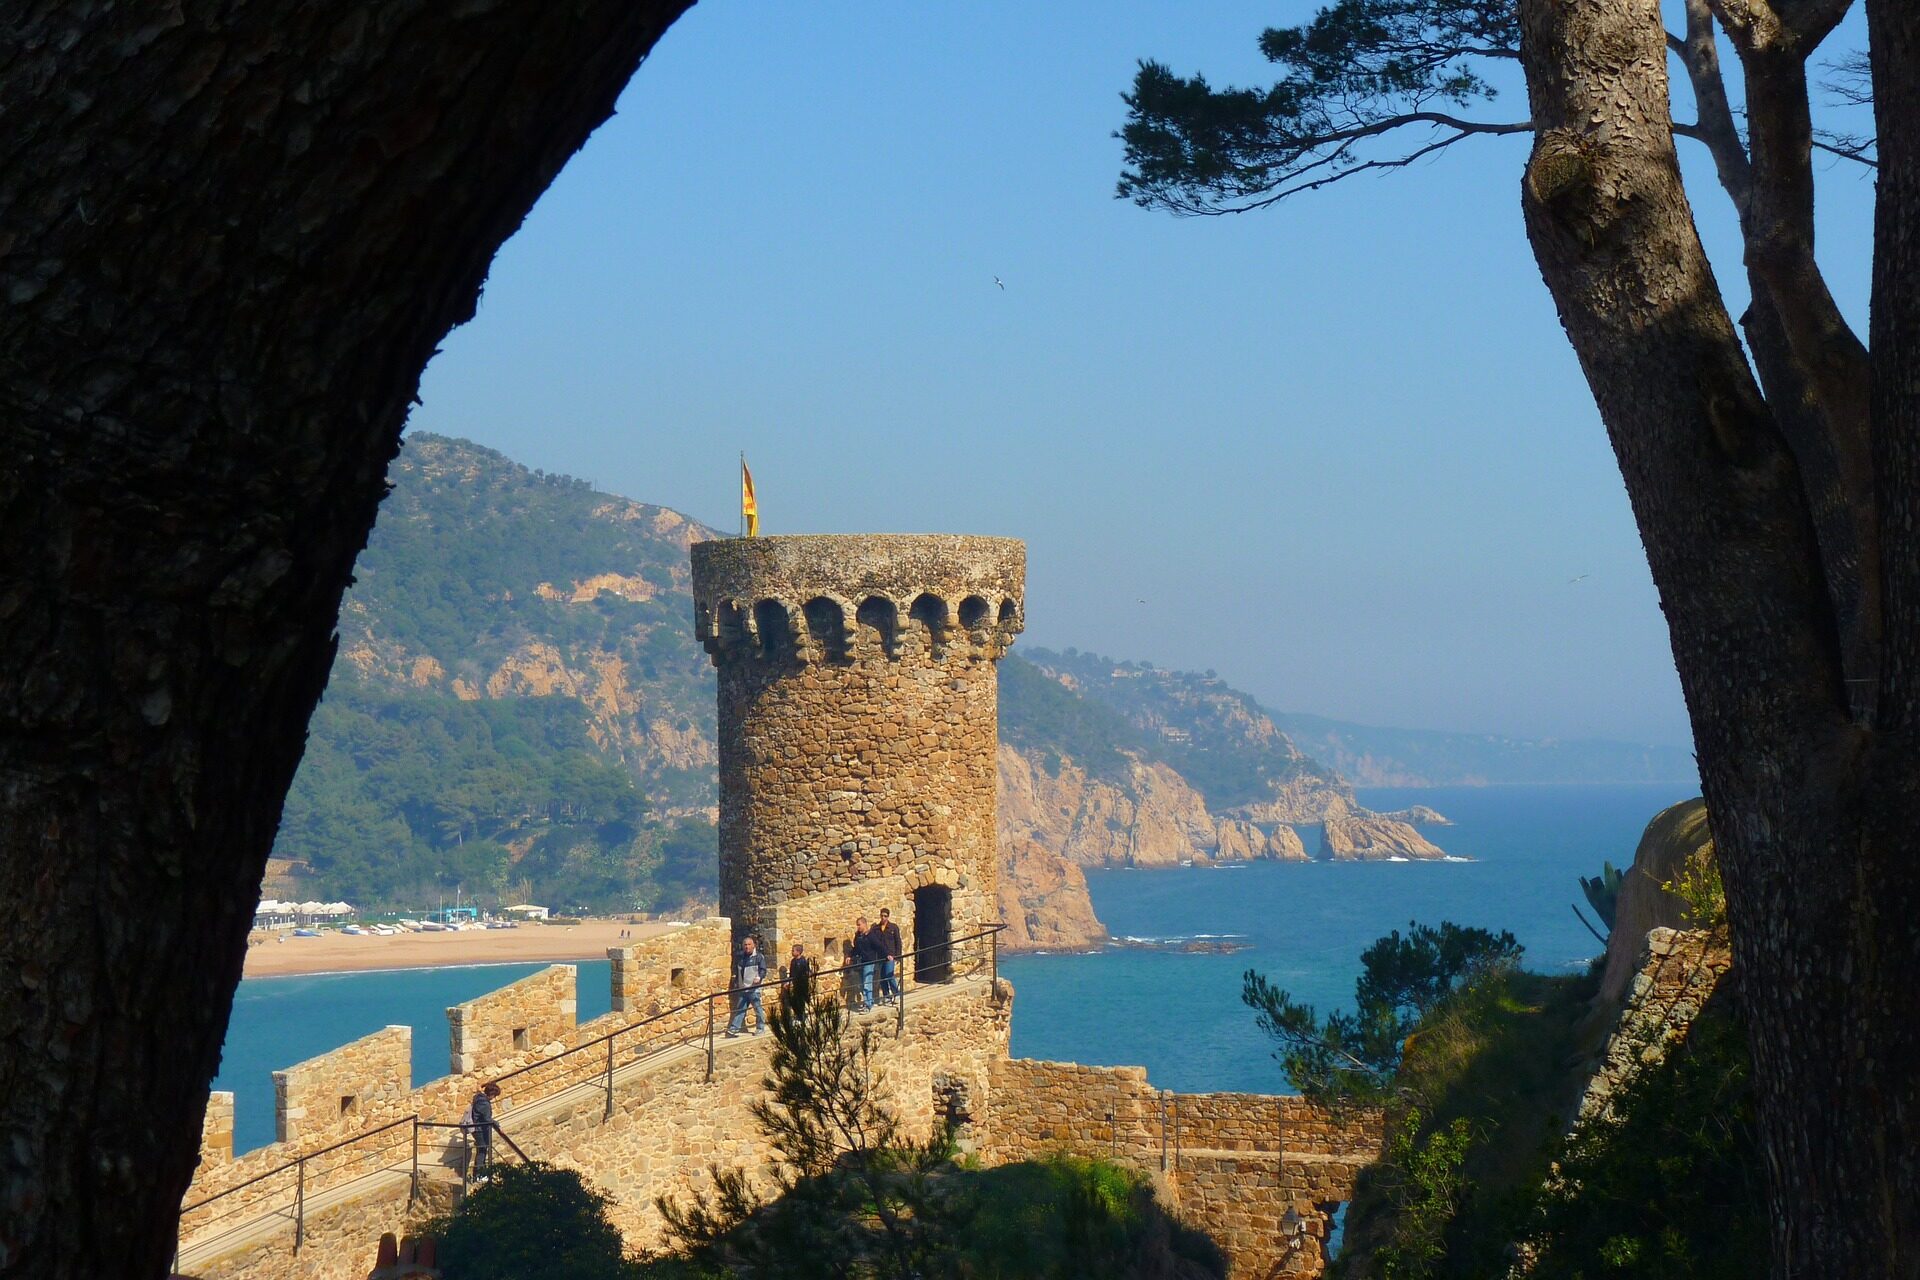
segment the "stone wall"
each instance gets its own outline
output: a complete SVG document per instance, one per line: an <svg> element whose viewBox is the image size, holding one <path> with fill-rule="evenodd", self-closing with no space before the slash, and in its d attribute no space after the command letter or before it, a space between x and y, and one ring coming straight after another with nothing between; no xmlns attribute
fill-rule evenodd
<svg viewBox="0 0 1920 1280"><path fill-rule="evenodd" d="M990 1165L1063 1153L1110 1159L1152 1176L1182 1218L1211 1235L1228 1251L1234 1277L1318 1276L1324 1268L1326 1227L1333 1208L1351 1197L1360 1169L1377 1156L1383 1139L1381 1118L1372 1112L1339 1118L1299 1098L1235 1093L1177 1094L1152 1088L1142 1067L1110 1068L1026 1060L1005 1060L993 1064L982 1154Z"/></svg>
<svg viewBox="0 0 1920 1280"><path fill-rule="evenodd" d="M359 1125L364 1117L407 1097L411 1091L412 1028L397 1024L273 1074L277 1141L284 1143L306 1138L342 1135Z"/></svg>
<svg viewBox="0 0 1920 1280"><path fill-rule="evenodd" d="M180 1260L181 1274L200 1280L364 1280L376 1259L379 1237L388 1231L404 1237L435 1216L451 1211L457 1198L458 1181L440 1178L422 1178L418 1195L409 1200L407 1182L397 1177L331 1203L321 1204L303 1216L300 1247L295 1251L295 1224L288 1218L275 1218L264 1228L224 1245L205 1246L185 1252Z"/></svg>
<svg viewBox="0 0 1920 1280"><path fill-rule="evenodd" d="M211 1167L232 1163L233 1157L235 1095L229 1091L216 1091L209 1094L206 1110L203 1116L203 1126L199 1162L200 1167Z"/></svg>
<svg viewBox="0 0 1920 1280"><path fill-rule="evenodd" d="M617 1198L613 1217L632 1247L660 1244L663 1226L653 1198L711 1189L709 1166L766 1170L771 1153L750 1111L770 1070L771 1036L717 1042L711 1077L704 1043L687 1043L640 1062L621 1061L611 1110L592 1079L543 1096L529 1096L499 1113L503 1128L530 1157L581 1171L590 1182ZM240 1197L221 1202L222 1219L209 1222L205 1211L188 1217L183 1273L206 1280L297 1280L365 1275L381 1231L404 1232L418 1217L406 1208L410 1182L406 1144L379 1146L378 1136L368 1139L372 1167L387 1171L372 1185L330 1183L322 1169L309 1176L306 1242L296 1256L289 1213L291 1174L269 1181L279 1194L250 1202ZM923 1000L909 1002L903 1028L886 1012L866 1016L855 1030L872 1034L883 1091L911 1137L928 1137L955 1090L974 1098L985 1097L992 1062L1006 1057L1012 990L977 980L939 988ZM423 1188L444 1188L452 1154L422 1151ZM326 1159L368 1161L367 1152L350 1148Z"/></svg>
<svg viewBox="0 0 1920 1280"><path fill-rule="evenodd" d="M731 932L730 922L724 917L708 917L698 922L625 946L609 949L613 1012L635 1018L644 1018L728 986L728 955Z"/></svg>
<svg viewBox="0 0 1920 1280"><path fill-rule="evenodd" d="M1637 972L1627 986L1623 1003L1577 1111L1577 1122L1608 1113L1612 1097L1642 1070L1664 1058L1670 1047L1682 1038L1732 966L1730 947L1724 934L1656 927L1647 933Z"/></svg>
<svg viewBox="0 0 1920 1280"><path fill-rule="evenodd" d="M179 1233L185 1241L256 1213L285 1210L293 1201L298 1179L311 1195L371 1169L412 1163L413 1118L445 1124L456 1122L482 1084L504 1079L503 1120L516 1106L578 1080L603 1075L605 1062L591 1051L561 1058L561 1052L642 1020L646 1014L611 1013L582 1026L574 1026L576 967L561 964L448 1011L449 1035L459 1065L462 1042L473 1044L472 1067L410 1089L410 1028L393 1027L275 1074L277 1141L241 1155L231 1153L231 1094L210 1095L201 1160L182 1205L211 1202L183 1213ZM629 977L637 990L670 983L673 958L685 958L707 991L719 986L730 924L718 918L669 935L687 939L684 956L654 946L643 951ZM706 1015L698 1005L687 1017L648 1024L613 1042L624 1062L664 1044L682 1042L704 1031ZM455 1138L450 1130L420 1129L421 1164L433 1167L451 1161ZM527 1048L514 1049L512 1031L526 1027ZM351 1116L340 1116L340 1098L357 1097ZM665 972L651 971L659 956ZM303 1159L299 1174L289 1165Z"/></svg>
<svg viewBox="0 0 1920 1280"><path fill-rule="evenodd" d="M764 1170L771 1156L750 1111L769 1072L770 1037L717 1041L710 1076L702 1006L691 1017L640 1024L641 1010L617 1011L566 1033L563 1041L584 1051L558 1057L559 1040L404 1093L373 1091L345 1133L294 1123L290 1139L231 1160L224 1099L210 1103L205 1152L181 1222L187 1257L228 1259L187 1271L213 1280L345 1274L364 1267L380 1231L404 1229L414 1155L414 1118L451 1122L484 1080L502 1082L499 1122L528 1155L577 1169L616 1199L615 1221L636 1247L661 1242L655 1197L708 1189L711 1165ZM857 1030L873 1036L884 1086L909 1135L924 1136L949 1119L960 1121L962 1145L990 1164L1067 1152L1113 1159L1147 1173L1179 1214L1219 1240L1233 1258L1234 1276L1320 1274L1327 1213L1351 1194L1353 1178L1379 1146L1378 1122L1364 1117L1341 1122L1297 1099L1243 1094L1175 1094L1153 1088L1141 1068L1106 1068L1007 1059L1012 988L986 981L984 952L949 984L910 985L903 1028L890 1010L860 1019ZM284 1072L311 1109L358 1081L402 1079L403 1039L389 1030ZM571 1016L572 967L560 966L449 1012L478 1011L464 1026L508 1028L524 1009ZM630 1005L700 946L723 954L731 926L719 918L674 935L686 945L614 949ZM452 1131L420 1127L418 1161L426 1180L444 1179L461 1157ZM286 1222L301 1185L308 1200L308 1244L295 1259ZM360 1253L339 1264L331 1255L355 1242ZM299 1172L282 1167L297 1155L305 1160ZM632 1025L632 1035L596 1039Z"/></svg>
<svg viewBox="0 0 1920 1280"><path fill-rule="evenodd" d="M862 882L919 874L955 889L953 932L966 934L993 920L997 866L994 819L997 725L996 662L1020 629L1025 547L1012 540L934 536L730 539L693 546L696 633L718 666L721 908L742 932L765 932L771 908L796 897Z"/></svg>
<svg viewBox="0 0 1920 1280"><path fill-rule="evenodd" d="M450 1071L457 1076L467 1074L552 1043L561 1043L575 1030L577 1009L577 968L572 964L554 965L489 994L447 1010L451 1046Z"/></svg>
<svg viewBox="0 0 1920 1280"><path fill-rule="evenodd" d="M710 1080L704 1050L694 1046L616 1089L614 1114L606 1116L602 1098L583 1094L567 1105L528 1111L508 1129L530 1156L579 1170L590 1181L618 1198L612 1216L631 1246L648 1247L664 1241L655 1197L712 1191L710 1166L767 1171L771 1157L765 1138L749 1111L770 1071L771 1036L720 1042ZM875 1035L875 1057L888 1098L910 1136L928 1137L937 1115L935 1080L959 1080L983 1096L991 1062L1006 1055L1010 1001L990 999L987 983L973 982L946 989L936 997L908 1005L903 1034L888 1013L870 1015L861 1024Z"/></svg>

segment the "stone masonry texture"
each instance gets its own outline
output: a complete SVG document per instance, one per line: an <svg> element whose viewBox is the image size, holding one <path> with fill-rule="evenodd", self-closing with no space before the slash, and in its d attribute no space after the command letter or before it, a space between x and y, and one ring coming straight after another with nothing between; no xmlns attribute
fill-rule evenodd
<svg viewBox="0 0 1920 1280"><path fill-rule="evenodd" d="M1060 1153L1107 1158L1146 1173L1183 1219L1211 1235L1227 1252L1233 1280L1273 1276L1317 1276L1324 1270L1327 1221L1336 1205L1351 1198L1359 1171L1379 1154L1383 1139L1382 1118L1374 1112L1336 1117L1300 1098L1237 1093L1176 1094L1151 1088L1143 1069L1001 1059L990 1071L984 1160L994 1165Z"/></svg>
<svg viewBox="0 0 1920 1280"><path fill-rule="evenodd" d="M465 1074L535 1048L560 1041L575 1028L577 1004L576 993L577 969L572 965L553 965L499 990L447 1010L450 1033L450 1069L454 1075Z"/></svg>
<svg viewBox="0 0 1920 1280"><path fill-rule="evenodd" d="M997 733L996 663L1022 628L1025 549L1017 540L944 535L874 535L732 539L693 545L695 631L719 670L720 904L739 932L760 932L771 907L797 897L877 879L937 871L957 894L951 923L956 937L992 921L997 867L994 823Z"/></svg>
<svg viewBox="0 0 1920 1280"><path fill-rule="evenodd" d="M410 1026L391 1026L274 1074L277 1140L285 1143L300 1138L343 1134L358 1124L361 1116L410 1093L412 1030Z"/></svg>

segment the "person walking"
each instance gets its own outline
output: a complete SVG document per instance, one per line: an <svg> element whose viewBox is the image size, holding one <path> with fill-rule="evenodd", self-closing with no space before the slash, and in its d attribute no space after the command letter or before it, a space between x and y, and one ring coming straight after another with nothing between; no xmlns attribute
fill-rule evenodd
<svg viewBox="0 0 1920 1280"><path fill-rule="evenodd" d="M489 1176L491 1164L491 1148L494 1124L493 1101L502 1091L497 1083L490 1082L475 1094L469 1109L468 1128L473 1153L471 1177L476 1182Z"/></svg>
<svg viewBox="0 0 1920 1280"><path fill-rule="evenodd" d="M803 1014L810 1003L812 995L813 963L804 953L804 944L794 943L788 967L788 978L789 986L787 998L792 1006Z"/></svg>
<svg viewBox="0 0 1920 1280"><path fill-rule="evenodd" d="M889 908L882 908L879 914L880 920L876 927L882 956L880 995L883 1003L891 1004L899 999L901 992L899 970L903 955L902 935L898 926L891 921Z"/></svg>
<svg viewBox="0 0 1920 1280"><path fill-rule="evenodd" d="M761 1001L760 986L765 982L767 969L765 959L758 953L756 940L750 935L742 940L741 949L734 957L733 973L736 990L734 997L734 1013L725 1033L726 1037L736 1037L744 1031L747 1012L750 1006L756 1018L756 1034L763 1034L766 1029L766 1017Z"/></svg>
<svg viewBox="0 0 1920 1280"><path fill-rule="evenodd" d="M875 994L874 987L876 971L883 955L878 935L870 928L866 916L859 916L856 920L856 930L852 948L852 961L858 965L860 1006L863 1010L873 1007Z"/></svg>

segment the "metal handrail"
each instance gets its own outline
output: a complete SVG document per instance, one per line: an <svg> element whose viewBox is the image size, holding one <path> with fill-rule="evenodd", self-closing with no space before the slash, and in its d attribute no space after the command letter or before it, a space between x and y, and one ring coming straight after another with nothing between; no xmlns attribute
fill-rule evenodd
<svg viewBox="0 0 1920 1280"><path fill-rule="evenodd" d="M790 978L779 978L770 981L708 993L637 1021L629 1023L554 1055L491 1078L491 1083L500 1084L515 1077L553 1064L604 1044L609 1044L617 1038L696 1007L749 992L788 985ZM997 923L972 934L928 947L918 948L899 957L900 961L941 950L949 950L963 943L995 936L1009 926ZM870 962L854 962L829 970L820 970L811 975L813 981L866 968ZM994 976L997 981L997 944L994 951Z"/></svg>
<svg viewBox="0 0 1920 1280"><path fill-rule="evenodd" d="M311 1152L304 1153L294 1159L189 1205L183 1206L179 1213L186 1214L276 1175L296 1168L307 1161L361 1141L385 1131L416 1122L417 1117L410 1115L383 1125L357 1133L339 1141Z"/></svg>
<svg viewBox="0 0 1920 1280"><path fill-rule="evenodd" d="M608 1115L612 1107L613 1041L620 1037L703 1005L707 1008L706 1030L663 1049L705 1040L707 1044L707 1076L711 1078L714 1066L714 1012L715 1002L769 987L787 988L792 978L782 977L770 981L709 993L620 1027L547 1058L490 1078L495 1085L605 1044L607 1051L606 1079ZM306 1163L313 1159L403 1125L412 1125L413 1169L411 1195L418 1192L418 1148L420 1128L473 1128L455 1123L427 1121L415 1113L352 1135L296 1158L181 1208L180 1217L278 1175L294 1170L299 1180L294 1208L296 1253L302 1242ZM1000 922L968 935L904 953L898 958L900 991L897 1025L904 1027L906 983L904 961L941 950L950 953L960 944L992 938L991 986L997 988L997 935L1009 926ZM816 971L809 977L812 982L861 970L876 962L854 962L829 970ZM495 1122L493 1127L524 1162L528 1158ZM562 1089L584 1081L569 1081Z"/></svg>

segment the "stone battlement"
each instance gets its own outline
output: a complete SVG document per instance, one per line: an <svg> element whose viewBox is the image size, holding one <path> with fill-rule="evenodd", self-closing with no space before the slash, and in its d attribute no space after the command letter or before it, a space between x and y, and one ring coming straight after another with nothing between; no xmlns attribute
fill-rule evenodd
<svg viewBox="0 0 1920 1280"><path fill-rule="evenodd" d="M756 659L807 662L944 660L957 654L998 658L1022 629L1026 547L1019 540L961 535L821 535L742 538L697 543L691 548L696 636L717 664Z"/></svg>

